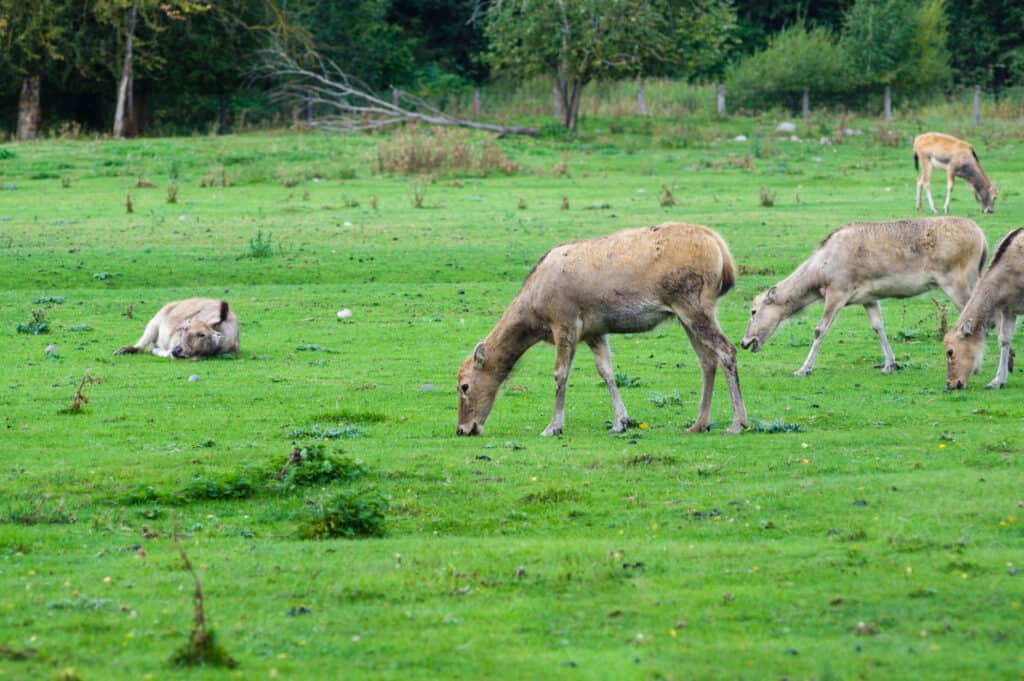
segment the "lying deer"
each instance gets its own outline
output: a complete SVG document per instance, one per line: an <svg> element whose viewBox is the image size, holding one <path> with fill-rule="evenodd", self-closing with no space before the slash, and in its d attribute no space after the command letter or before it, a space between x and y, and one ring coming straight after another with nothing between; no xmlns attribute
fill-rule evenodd
<svg viewBox="0 0 1024 681"><path fill-rule="evenodd" d="M623 432L630 422L615 382L607 336L611 334L647 332L672 317L680 321L695 351L702 371L703 387L697 418L689 430L696 433L708 429L716 365L721 365L727 377L734 416L728 432L736 433L748 424L736 366L736 350L721 331L716 316L716 303L735 283L735 265L724 241L716 232L701 226L682 223L667 223L654 227L622 231L603 238L572 242L555 248L541 258L490 334L479 343L458 371L458 435L481 435L498 390L522 355L541 340L556 347L555 377L556 393L553 415L542 436L559 435L563 432L566 385L578 342L585 342L592 351L598 371L611 396L615 414L612 431Z"/></svg>
<svg viewBox="0 0 1024 681"><path fill-rule="evenodd" d="M987 255L987 242L984 234L974 222L963 218L938 217L884 222L856 222L845 225L828 236L813 254L788 277L754 299L742 347L757 352L783 321L818 300L824 300L824 312L815 329L812 347L804 363L793 375L802 376L811 373L823 339L842 308L849 305L864 305L873 330L878 334L884 357L882 372L887 374L899 368L885 332L878 300L915 296L937 286L949 296L959 309L965 305L975 287Z"/></svg>
<svg viewBox="0 0 1024 681"><path fill-rule="evenodd" d="M922 206L921 199L922 187L926 192L929 205L933 213L937 213L930 188L932 167L947 170L947 192L943 212L948 215L951 193L955 177L961 177L972 187L977 201L983 213L992 213L998 191L981 168L979 160L971 145L954 137L939 133L930 132L917 136L914 141L913 148L915 168L919 170L916 193L916 208L919 212Z"/></svg>
<svg viewBox="0 0 1024 681"><path fill-rule="evenodd" d="M1002 388L1013 368L1012 340L1018 314L1024 314L1024 240L1021 236L1024 228L1018 228L1007 235L998 246L990 266L985 272L963 310L957 323L944 339L947 358L947 390L965 388L970 374L977 373L982 359L985 339L990 322L996 322L1000 352L999 363L995 377L985 388Z"/></svg>

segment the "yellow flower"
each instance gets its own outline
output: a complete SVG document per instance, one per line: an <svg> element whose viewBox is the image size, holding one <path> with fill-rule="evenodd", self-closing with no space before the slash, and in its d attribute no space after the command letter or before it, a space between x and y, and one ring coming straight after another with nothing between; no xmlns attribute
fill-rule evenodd
<svg viewBox="0 0 1024 681"><path fill-rule="evenodd" d="M945 443L941 443L937 446L941 449L943 449L946 447Z"/></svg>
<svg viewBox="0 0 1024 681"><path fill-rule="evenodd" d="M642 430L645 430L649 428L649 424L646 422L641 422L638 427Z"/></svg>

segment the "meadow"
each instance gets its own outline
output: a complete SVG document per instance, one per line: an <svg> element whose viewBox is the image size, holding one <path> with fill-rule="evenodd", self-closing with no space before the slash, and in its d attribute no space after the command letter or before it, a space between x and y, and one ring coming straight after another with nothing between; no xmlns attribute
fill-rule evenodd
<svg viewBox="0 0 1024 681"><path fill-rule="evenodd" d="M609 434L612 406L585 348L577 356L568 391L565 435L542 439L553 401L553 348L538 345L524 357L499 396L482 438L456 438L455 372L494 324L537 259L557 243L674 219L708 225L724 235L741 270L737 285L718 305L722 329L738 345L753 297L789 272L843 222L913 215L912 134L938 128L969 138L1001 191L994 215L982 216L966 185L956 184L951 211L978 221L992 244L1024 221L1019 121L967 123L918 115L884 129L874 120L820 114L798 125L798 141L775 137L773 116L699 120L590 117L576 137L505 138L419 131L349 137L297 132L120 141L81 139L0 145L0 326L3 497L0 501L0 679L157 679L183 675L170 663L193 629L193 575L182 567L181 546L201 580L206 621L238 667L194 669L189 678L544 679L1019 679L1024 668L1022 430L1024 380L1017 371L1002 391L985 391L998 355L991 333L985 363L966 391L946 393L940 306L952 324L957 311L941 292L881 306L902 372L880 374L881 351L862 309L846 309L828 335L812 376L793 378L811 343L820 303L786 324L756 356L741 350L739 372L752 428L730 437L728 392L719 371L710 433L689 436L701 386L696 358L678 324L611 340L615 368L635 429ZM164 302L193 296L224 297L241 319L241 354L199 362L111 354L134 340ZM288 461L295 450L320 457L315 472ZM305 538L339 526L353 537ZM864 133L819 142L847 125Z"/></svg>

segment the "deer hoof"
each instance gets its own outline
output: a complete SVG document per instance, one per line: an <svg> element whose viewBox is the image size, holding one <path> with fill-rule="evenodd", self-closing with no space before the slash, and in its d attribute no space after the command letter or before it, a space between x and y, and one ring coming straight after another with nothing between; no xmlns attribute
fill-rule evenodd
<svg viewBox="0 0 1024 681"><path fill-rule="evenodd" d="M542 431L541 436L547 437L554 436L561 436L563 431L562 427L553 427L549 425L549 426Z"/></svg>

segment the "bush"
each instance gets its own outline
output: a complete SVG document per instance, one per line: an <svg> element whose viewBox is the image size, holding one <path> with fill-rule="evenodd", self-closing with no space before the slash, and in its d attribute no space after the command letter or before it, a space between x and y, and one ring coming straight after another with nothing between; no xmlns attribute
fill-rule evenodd
<svg viewBox="0 0 1024 681"><path fill-rule="evenodd" d="M365 470L360 462L339 454L327 451L322 444L308 444L300 447L296 446L284 467L276 474L282 489L289 491L295 488L329 484L335 482L350 482L365 474Z"/></svg>
<svg viewBox="0 0 1024 681"><path fill-rule="evenodd" d="M304 539L320 539L334 537L351 538L381 536L385 534L385 514L389 507L388 502L377 493L369 491L361 492L342 492L330 499L317 503L312 507L311 514L302 524L299 529L299 536Z"/></svg>

